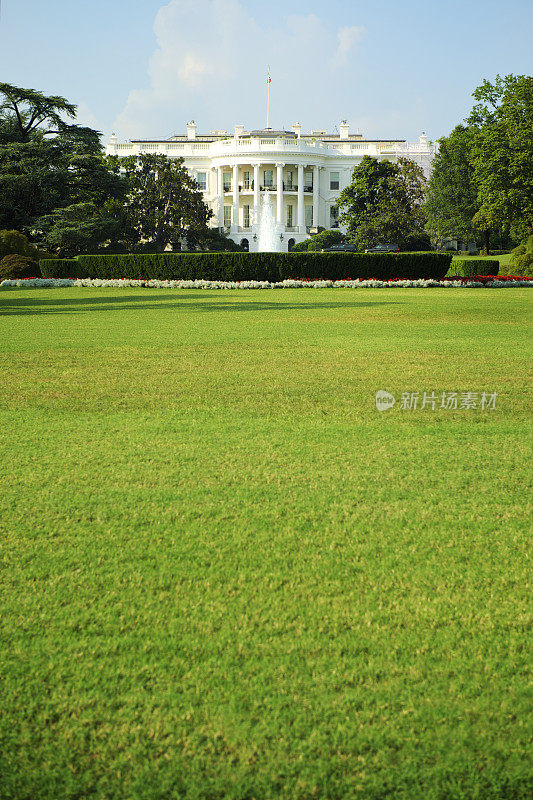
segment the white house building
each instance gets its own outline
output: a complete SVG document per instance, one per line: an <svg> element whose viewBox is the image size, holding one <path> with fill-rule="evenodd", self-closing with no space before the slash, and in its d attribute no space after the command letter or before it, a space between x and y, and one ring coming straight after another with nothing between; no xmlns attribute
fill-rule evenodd
<svg viewBox="0 0 533 800"><path fill-rule="evenodd" d="M243 125L236 125L233 136L224 130L211 131L208 135L198 133L194 121L186 125L186 134L172 136L168 139L132 140L122 144L113 134L106 148L108 154L122 156L156 153L172 157L182 157L188 170L195 177L207 203L214 213L211 224L227 233L231 239L252 251L257 249L261 192L272 191L281 250L286 251L320 226L327 229L338 226L334 203L342 189L349 184L353 169L366 154L382 160L396 161L400 157L406 157L419 164L428 178L435 149L423 133L415 144L401 140L368 140L360 134L350 134L349 125L343 121L339 126L339 133L331 134L324 130L313 130L308 134L302 133L300 124L293 125L290 131L269 129L245 131Z"/></svg>

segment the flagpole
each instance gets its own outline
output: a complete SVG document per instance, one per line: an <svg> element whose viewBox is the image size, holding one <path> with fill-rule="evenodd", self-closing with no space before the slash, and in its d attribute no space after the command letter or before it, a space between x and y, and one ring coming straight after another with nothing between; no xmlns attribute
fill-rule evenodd
<svg viewBox="0 0 533 800"><path fill-rule="evenodd" d="M269 128L269 114L270 92L270 69L268 65L267 70L267 121L266 125L267 131Z"/></svg>

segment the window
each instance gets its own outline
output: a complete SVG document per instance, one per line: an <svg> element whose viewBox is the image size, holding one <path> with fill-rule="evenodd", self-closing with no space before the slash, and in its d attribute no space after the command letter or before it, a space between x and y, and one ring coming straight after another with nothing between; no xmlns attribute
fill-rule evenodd
<svg viewBox="0 0 533 800"><path fill-rule="evenodd" d="M198 172L197 175L197 182L200 190L205 191L207 188L206 173L204 172Z"/></svg>
<svg viewBox="0 0 533 800"><path fill-rule="evenodd" d="M245 189L249 189L250 187L250 172L248 171L244 171L243 176L243 184Z"/></svg>
<svg viewBox="0 0 533 800"><path fill-rule="evenodd" d="M338 219L339 209L335 206L331 205L333 206L330 206L330 227L333 228L338 227Z"/></svg>
<svg viewBox="0 0 533 800"><path fill-rule="evenodd" d="M288 228L293 226L293 205L288 205L287 208L287 224Z"/></svg>
<svg viewBox="0 0 533 800"><path fill-rule="evenodd" d="M232 207L229 205L225 205L224 208L224 227L231 227L231 217Z"/></svg>
<svg viewBox="0 0 533 800"><path fill-rule="evenodd" d="M339 188L339 172L330 172L330 190L338 190Z"/></svg>
<svg viewBox="0 0 533 800"><path fill-rule="evenodd" d="M313 188L313 173L310 171L304 173L304 188L305 190L309 190Z"/></svg>
<svg viewBox="0 0 533 800"><path fill-rule="evenodd" d="M306 227L312 227L313 225L313 206L311 205L306 205L305 208L305 223Z"/></svg>
<svg viewBox="0 0 533 800"><path fill-rule="evenodd" d="M294 185L293 180L293 174L292 170L287 172L286 189L288 190L292 190Z"/></svg>
<svg viewBox="0 0 533 800"><path fill-rule="evenodd" d="M224 191L230 191L231 189L231 180L232 176L231 172L224 172L223 175L223 181Z"/></svg>
<svg viewBox="0 0 533 800"><path fill-rule="evenodd" d="M248 205L244 205L243 208L243 227L247 228L250 227L250 206Z"/></svg>
<svg viewBox="0 0 533 800"><path fill-rule="evenodd" d="M264 173L264 185L267 187L272 188L273 186L273 171L271 170L265 170Z"/></svg>

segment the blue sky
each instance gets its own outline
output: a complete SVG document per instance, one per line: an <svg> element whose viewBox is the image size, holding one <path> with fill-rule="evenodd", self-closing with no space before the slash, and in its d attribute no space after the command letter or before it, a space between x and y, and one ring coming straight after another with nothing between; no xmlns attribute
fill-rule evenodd
<svg viewBox="0 0 533 800"><path fill-rule="evenodd" d="M122 139L133 137L165 137L184 130L186 121L194 118L201 133L242 123L249 129L266 125L266 67L271 67L271 126L288 127L298 120L306 131L314 127L331 130L343 118L368 137L415 139L423 129L432 140L446 134L471 110L473 88L497 73L533 74L533 3L517 0L502 3L491 0L351 0L291 0L89 0L2 0L0 23L0 80L64 96L79 106L79 121L102 130L106 139L113 131Z"/></svg>

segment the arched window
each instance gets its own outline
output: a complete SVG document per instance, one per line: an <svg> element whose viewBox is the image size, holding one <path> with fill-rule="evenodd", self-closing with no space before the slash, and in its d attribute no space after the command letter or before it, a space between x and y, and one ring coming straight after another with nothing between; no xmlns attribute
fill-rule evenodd
<svg viewBox="0 0 533 800"><path fill-rule="evenodd" d="M249 242L247 238L243 238L240 243L241 247L246 251L244 252L249 252Z"/></svg>
<svg viewBox="0 0 533 800"><path fill-rule="evenodd" d="M295 245L295 241L294 238L290 238L288 241L288 252L290 252L294 246Z"/></svg>

